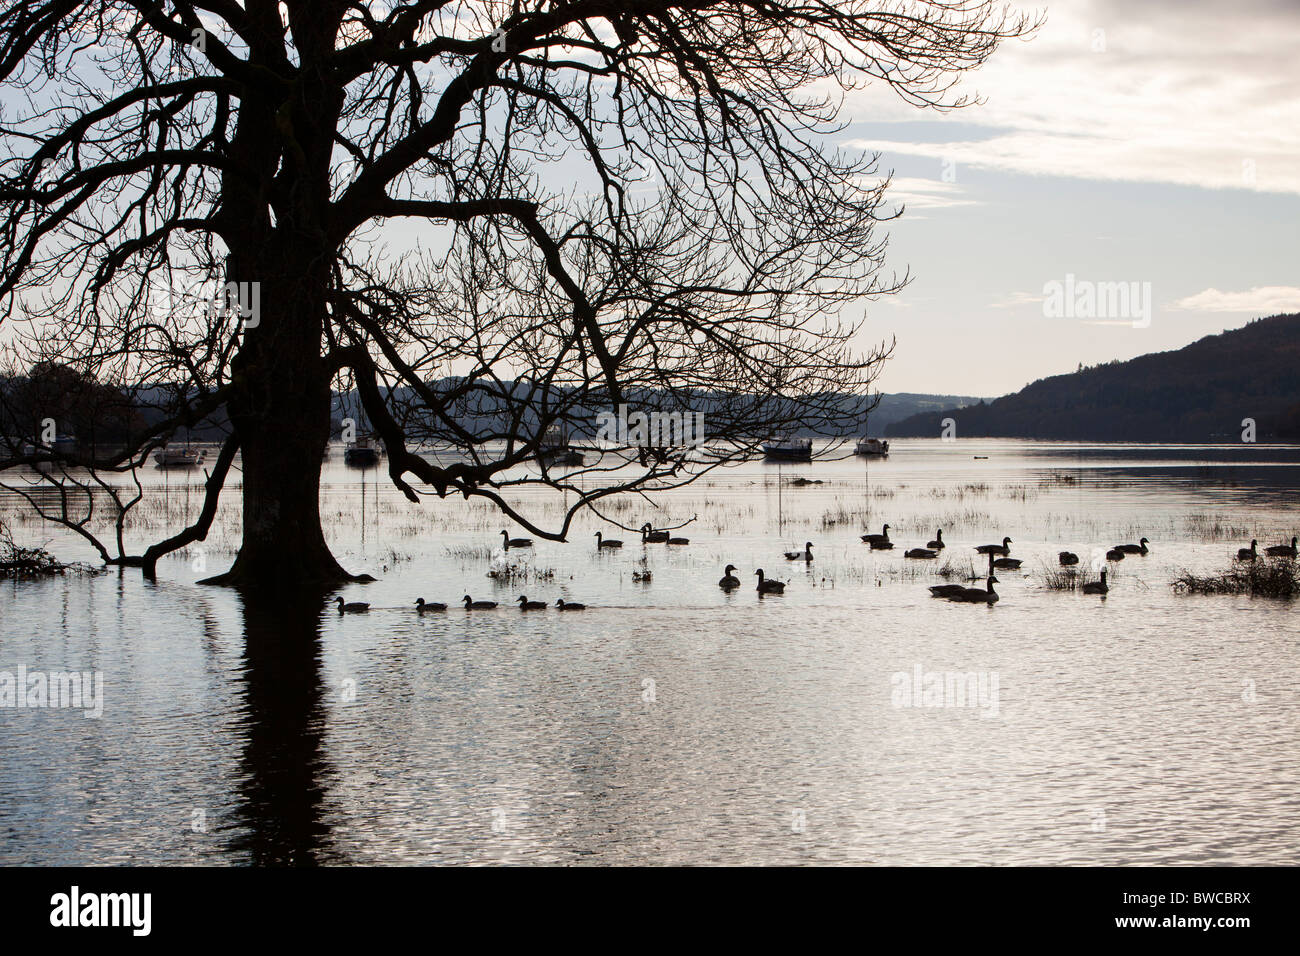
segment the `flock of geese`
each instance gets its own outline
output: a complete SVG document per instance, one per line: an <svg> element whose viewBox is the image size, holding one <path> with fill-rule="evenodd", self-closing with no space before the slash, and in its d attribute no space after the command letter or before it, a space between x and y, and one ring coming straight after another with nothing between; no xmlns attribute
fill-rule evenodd
<svg viewBox="0 0 1300 956"><path fill-rule="evenodd" d="M1011 537L1003 537L1001 544L987 544L974 547L975 553L988 556L989 564L985 587L975 588L954 584L929 586L931 596L955 602L992 605L1000 599L993 585L1000 583L994 572L998 570L1017 570L1023 561L1010 557ZM1149 539L1143 536L1137 544L1118 544L1105 552L1107 562L1121 561L1130 555L1146 556L1149 552ZM655 530L648 521L640 529L643 544L660 543L679 546L689 544L689 538L671 536L668 531ZM922 547L905 550L904 557L910 559L934 559L946 546L942 538L942 529L936 529L935 538ZM889 537L890 525L885 523L880 534L865 534L860 537L873 551L893 551L895 544ZM764 569L755 569L757 593L780 595L785 591L785 582L765 577ZM1262 553L1271 557L1296 558L1298 537L1292 536L1290 544L1266 547ZM728 563L718 585L725 593L738 589L743 582L733 574L737 566ZM802 550L783 552L787 561L813 562L813 542L807 541ZM1107 571L1102 569L1098 581L1082 585L1083 594L1108 594ZM466 611L497 609L499 602L482 600L476 601L467 594L461 599ZM506 530L501 530L504 550L533 547L532 539L510 537ZM370 603L347 603L339 596L336 600L339 614L369 612ZM448 605L419 598L415 603L416 613L445 612ZM605 538L598 530L594 535L598 552L623 548L622 540ZM522 611L544 610L551 605L520 595L515 601ZM1254 561L1259 557L1258 540L1252 539L1249 548L1238 549L1237 561ZM1057 558L1062 568L1079 565L1079 556L1072 551L1060 551ZM561 612L586 610L586 605L557 599L555 606ZM649 582L651 571L634 572L634 581Z"/></svg>

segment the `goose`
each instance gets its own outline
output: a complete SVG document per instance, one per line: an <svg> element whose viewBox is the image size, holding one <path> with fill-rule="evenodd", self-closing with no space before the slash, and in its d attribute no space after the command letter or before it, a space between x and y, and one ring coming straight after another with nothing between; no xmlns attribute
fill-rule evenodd
<svg viewBox="0 0 1300 956"><path fill-rule="evenodd" d="M647 522L641 528L643 543L663 543L669 541L669 532L653 530L651 523Z"/></svg>
<svg viewBox="0 0 1300 956"><path fill-rule="evenodd" d="M994 576L990 575L987 579L987 589L975 588L963 588L960 593L955 593L949 597L949 600L970 603L985 603L990 605L997 602L999 597L992 586L1000 581Z"/></svg>
<svg viewBox="0 0 1300 956"><path fill-rule="evenodd" d="M369 609L371 604L358 602L352 603L345 603L342 597L336 597L339 614L352 613L366 613Z"/></svg>
<svg viewBox="0 0 1300 956"><path fill-rule="evenodd" d="M904 558L927 559L933 559L937 557L937 551L921 548L915 548L905 551Z"/></svg>
<svg viewBox="0 0 1300 956"><path fill-rule="evenodd" d="M962 585L956 584L946 584L944 585L930 586L931 597L946 598L965 592L966 588Z"/></svg>
<svg viewBox="0 0 1300 956"><path fill-rule="evenodd" d="M882 528L882 533L877 535L875 534L865 534L861 536L861 540L865 543L871 544L878 541L885 542L889 541L888 532L890 528L890 524L884 524Z"/></svg>
<svg viewBox="0 0 1300 956"><path fill-rule="evenodd" d="M1149 550L1146 546L1149 539L1142 537L1138 545L1130 544L1119 545L1115 546L1115 550L1121 551L1127 554L1135 554L1146 555Z"/></svg>
<svg viewBox="0 0 1300 956"><path fill-rule="evenodd" d="M979 546L974 549L978 554L988 554L1005 555L1009 554L1009 545L1013 540L1005 536L1001 545L993 544Z"/></svg>
<svg viewBox="0 0 1300 956"><path fill-rule="evenodd" d="M1264 552L1270 556L1295 558L1297 555L1297 537L1293 535L1290 545L1280 545L1267 547Z"/></svg>
<svg viewBox="0 0 1300 956"><path fill-rule="evenodd" d="M995 569L1010 570L1015 570L1020 568L1023 560L1007 557L1002 557L991 561L991 567Z"/></svg>
<svg viewBox="0 0 1300 956"><path fill-rule="evenodd" d="M504 549L508 551L511 548L528 548L533 546L533 539L525 538L510 538L507 531L503 529L500 533L503 537Z"/></svg>
<svg viewBox="0 0 1300 956"><path fill-rule="evenodd" d="M1070 566L1079 564L1079 558L1077 554L1067 551L1063 551L1058 554L1059 565L1064 566Z"/></svg>
<svg viewBox="0 0 1300 956"><path fill-rule="evenodd" d="M1083 594L1099 594L1104 595L1108 593L1107 572L1104 568L1100 573L1100 581L1085 583L1082 588Z"/></svg>
<svg viewBox="0 0 1300 956"><path fill-rule="evenodd" d="M603 549L615 549L622 548L624 542L616 539L604 540L601 532L597 531L594 535L597 539L598 550Z"/></svg>
<svg viewBox="0 0 1300 956"><path fill-rule="evenodd" d="M784 590L785 586L784 582L773 580L765 580L763 569L758 569L755 573L759 579L756 590L762 594L782 594Z"/></svg>
<svg viewBox="0 0 1300 956"><path fill-rule="evenodd" d="M519 604L522 611L543 610L548 606L546 602L542 601L531 601L527 600L526 596L522 595L516 599Z"/></svg>
<svg viewBox="0 0 1300 956"><path fill-rule="evenodd" d="M422 598L418 598L416 604L417 612L421 614L429 612L438 612L445 611L447 607L446 603L435 602L431 603L427 602Z"/></svg>
<svg viewBox="0 0 1300 956"><path fill-rule="evenodd" d="M1106 561L1123 561L1126 553L1118 549L1113 548L1106 552Z"/></svg>
<svg viewBox="0 0 1300 956"><path fill-rule="evenodd" d="M498 608L497 602L487 601L473 601L467 593L462 599L465 606L466 610L477 609L484 610Z"/></svg>
<svg viewBox="0 0 1300 956"><path fill-rule="evenodd" d="M785 552L784 555L787 560L802 560L809 562L813 560L812 550L813 546L812 542L806 542L804 551Z"/></svg>
<svg viewBox="0 0 1300 956"><path fill-rule="evenodd" d="M586 605L581 603L573 602L567 602L562 599L557 599L556 606L561 611L580 611L586 609Z"/></svg>
<svg viewBox="0 0 1300 956"><path fill-rule="evenodd" d="M669 545L689 545L691 539L683 537L669 537L665 543Z"/></svg>
<svg viewBox="0 0 1300 956"><path fill-rule="evenodd" d="M739 587L741 583L739 579L730 573L735 570L735 566L728 564L724 570L724 575L719 581L719 587L726 591L729 591Z"/></svg>
<svg viewBox="0 0 1300 956"><path fill-rule="evenodd" d="M1237 559L1244 561L1253 561L1258 557L1257 548L1257 540L1252 539L1250 549L1243 548L1238 550Z"/></svg>
<svg viewBox="0 0 1300 956"><path fill-rule="evenodd" d="M942 539L942 529L936 529L936 538L926 544L926 549L939 550L943 550L946 546Z"/></svg>

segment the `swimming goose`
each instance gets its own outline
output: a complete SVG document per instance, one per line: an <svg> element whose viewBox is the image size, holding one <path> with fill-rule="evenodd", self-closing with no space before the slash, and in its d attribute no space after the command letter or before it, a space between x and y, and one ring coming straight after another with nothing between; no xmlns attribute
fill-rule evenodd
<svg viewBox="0 0 1300 956"><path fill-rule="evenodd" d="M1293 535L1290 546L1284 545L1272 546L1265 548L1265 553L1271 556L1296 558L1297 554L1297 537Z"/></svg>
<svg viewBox="0 0 1300 956"><path fill-rule="evenodd" d="M690 542L689 538L681 537L669 537L665 543L669 545L688 545Z"/></svg>
<svg viewBox="0 0 1300 956"><path fill-rule="evenodd" d="M465 606L466 610L477 609L484 610L498 608L497 602L487 601L473 601L467 593L462 600Z"/></svg>
<svg viewBox="0 0 1300 956"><path fill-rule="evenodd" d="M957 584L944 584L946 585L931 586L929 587L932 597L948 598L958 594L963 593L966 589L963 585Z"/></svg>
<svg viewBox="0 0 1300 956"><path fill-rule="evenodd" d="M1058 553L1058 559L1061 566L1069 566L1076 565L1080 562L1077 554L1067 551L1063 551Z"/></svg>
<svg viewBox="0 0 1300 956"><path fill-rule="evenodd" d="M669 541L669 532L653 530L651 522L646 522L641 529L643 543L663 543Z"/></svg>
<svg viewBox="0 0 1300 956"><path fill-rule="evenodd" d="M339 614L350 613L363 613L369 610L371 604L358 602L352 603L345 603L343 597L336 597Z"/></svg>
<svg viewBox="0 0 1300 956"><path fill-rule="evenodd" d="M1122 561L1125 557L1125 552L1113 548L1106 552L1106 561Z"/></svg>
<svg viewBox="0 0 1300 956"><path fill-rule="evenodd" d="M438 612L445 611L447 607L446 603L435 602L429 603L422 598L418 598L416 604L417 612L422 614L428 612Z"/></svg>
<svg viewBox="0 0 1300 956"><path fill-rule="evenodd" d="M987 579L987 589L973 588L963 588L961 593L951 595L949 600L970 603L985 603L990 605L997 602L999 597L992 586L1000 581L994 576L990 575Z"/></svg>
<svg viewBox="0 0 1300 956"><path fill-rule="evenodd" d="M937 551L920 548L913 548L905 552L904 558L929 559L937 558Z"/></svg>
<svg viewBox="0 0 1300 956"><path fill-rule="evenodd" d="M735 570L735 566L728 564L724 570L724 575L719 581L719 587L727 591L732 590L739 587L741 583L739 579L730 573Z"/></svg>
<svg viewBox="0 0 1300 956"><path fill-rule="evenodd" d="M1239 549L1237 555L1237 560L1248 561L1253 561L1258 557L1257 548L1257 540L1252 539L1250 548Z"/></svg>
<svg viewBox="0 0 1300 956"><path fill-rule="evenodd" d="M597 538L598 550L603 549L615 549L622 548L623 544L621 540L612 539L608 540L604 540L601 532L597 531L594 536Z"/></svg>
<svg viewBox="0 0 1300 956"><path fill-rule="evenodd" d="M547 606L546 602L540 601L531 601L527 600L526 596L522 595L516 599L519 604L522 611L539 610L545 609Z"/></svg>
<svg viewBox="0 0 1300 956"><path fill-rule="evenodd" d="M1010 570L1014 570L1019 569L1022 563L1022 559L1016 559L1008 557L997 558L991 561L991 567L995 569ZM990 555L991 560L994 557Z"/></svg>
<svg viewBox="0 0 1300 956"><path fill-rule="evenodd" d="M510 538L507 531L503 529L500 533L502 535L504 543L504 549L508 551L511 548L528 548L533 546L533 539L525 538Z"/></svg>
<svg viewBox="0 0 1300 956"><path fill-rule="evenodd" d="M573 602L567 602L562 599L557 599L556 606L561 611L580 611L586 609L586 605L581 603Z"/></svg>
<svg viewBox="0 0 1300 956"><path fill-rule="evenodd" d="M942 529L937 529L935 539L927 543L926 548L934 550L943 550L946 546L942 539Z"/></svg>
<svg viewBox="0 0 1300 956"><path fill-rule="evenodd" d="M861 540L865 543L871 544L878 541L883 542L889 542L888 532L891 526L884 523L881 534L865 534L861 536Z"/></svg>
<svg viewBox="0 0 1300 956"><path fill-rule="evenodd" d="M1100 581L1083 584L1082 592L1086 594L1099 594L1104 595L1108 593L1107 572L1104 568L1100 573Z"/></svg>
<svg viewBox="0 0 1300 956"><path fill-rule="evenodd" d="M756 590L762 594L782 594L785 587L785 583L777 580L765 580L763 569L758 569L755 573L759 579Z"/></svg>
<svg viewBox="0 0 1300 956"><path fill-rule="evenodd" d="M1146 555L1149 550L1146 546L1149 539L1142 537L1138 545L1130 544L1119 545L1115 546L1115 550L1121 551L1127 554L1137 554Z"/></svg>
<svg viewBox="0 0 1300 956"><path fill-rule="evenodd" d="M813 545L812 542L806 542L804 551L785 552L784 555L787 560L802 560L809 562L813 560L812 549Z"/></svg>
<svg viewBox="0 0 1300 956"><path fill-rule="evenodd" d="M975 547L976 552L982 554L995 554L1004 556L1009 554L1009 545L1013 540L1005 536L1001 545L992 544Z"/></svg>

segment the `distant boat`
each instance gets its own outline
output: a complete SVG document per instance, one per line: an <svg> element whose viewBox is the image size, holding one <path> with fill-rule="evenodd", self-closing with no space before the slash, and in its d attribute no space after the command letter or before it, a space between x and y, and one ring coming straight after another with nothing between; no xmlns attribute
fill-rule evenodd
<svg viewBox="0 0 1300 956"><path fill-rule="evenodd" d="M379 451L369 438L359 438L355 442L347 444L344 451L344 460L346 464L361 467L367 467L377 464L379 457Z"/></svg>
<svg viewBox="0 0 1300 956"><path fill-rule="evenodd" d="M200 448L191 449L187 445L175 444L170 444L155 452L154 458L159 468L184 468L195 467L202 464L205 456L205 450Z"/></svg>
<svg viewBox="0 0 1300 956"><path fill-rule="evenodd" d="M582 453L571 446L567 430L561 426L555 425L547 429L540 441L536 457L542 463L566 466L581 466L585 464L585 459Z"/></svg>
<svg viewBox="0 0 1300 956"><path fill-rule="evenodd" d="M877 457L889 457L889 442L865 437L858 440L855 447L855 454L860 456Z"/></svg>
<svg viewBox="0 0 1300 956"><path fill-rule="evenodd" d="M803 438L791 435L773 437L763 444L763 451L766 458L770 460L793 461L811 461L812 451L812 438Z"/></svg>

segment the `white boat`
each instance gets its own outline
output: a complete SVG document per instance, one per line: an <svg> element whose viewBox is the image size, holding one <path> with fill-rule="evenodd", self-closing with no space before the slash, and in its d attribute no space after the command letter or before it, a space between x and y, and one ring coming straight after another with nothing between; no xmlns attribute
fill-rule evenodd
<svg viewBox="0 0 1300 956"><path fill-rule="evenodd" d="M855 447L855 454L860 456L883 457L888 457L889 453L889 443L875 438L867 438L865 437L858 440Z"/></svg>
<svg viewBox="0 0 1300 956"><path fill-rule="evenodd" d="M345 446L344 459L346 464L365 467L377 464L379 457L379 451L369 438L360 438L356 441Z"/></svg>
<svg viewBox="0 0 1300 956"><path fill-rule="evenodd" d="M812 451L812 438L799 437L792 435L773 437L763 444L763 451L766 458L773 460L800 461L811 461Z"/></svg>
<svg viewBox="0 0 1300 956"><path fill-rule="evenodd" d="M186 445L178 444L171 444L157 450L153 456L159 468L182 468L195 467L202 464L205 456L205 450L200 448L190 448Z"/></svg>
<svg viewBox="0 0 1300 956"><path fill-rule="evenodd" d="M584 454L571 446L567 429L553 424L543 435L538 444L537 459L546 464L554 464L564 466L581 466L585 464Z"/></svg>

